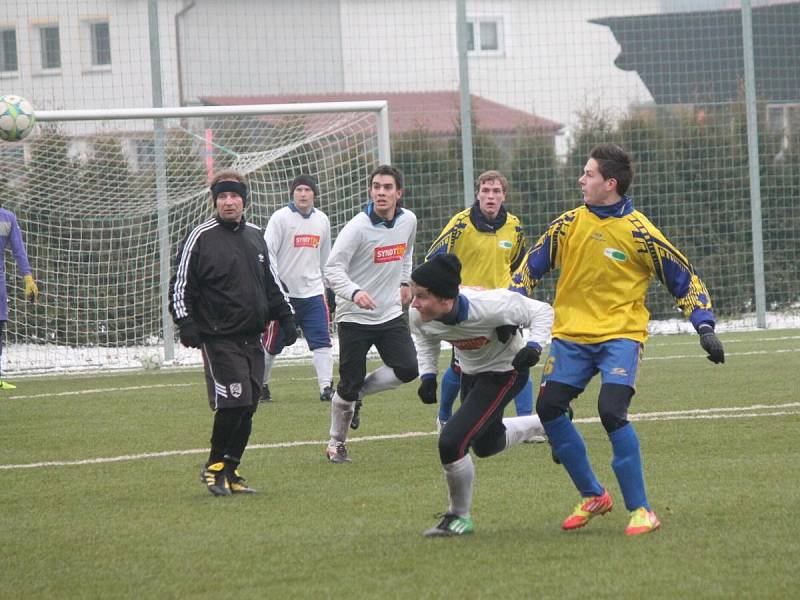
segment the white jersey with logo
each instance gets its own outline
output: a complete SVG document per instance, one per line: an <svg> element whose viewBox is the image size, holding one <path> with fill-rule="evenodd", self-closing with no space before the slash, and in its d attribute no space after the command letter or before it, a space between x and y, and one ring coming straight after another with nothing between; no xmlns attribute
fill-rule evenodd
<svg viewBox="0 0 800 600"><path fill-rule="evenodd" d="M269 219L264 235L269 252L270 262L274 267L289 296L299 298L306 298L324 294L324 277L323 270L331 251L331 236L329 220L325 213L315 208L306 217L291 204L276 211Z"/></svg>
<svg viewBox="0 0 800 600"><path fill-rule="evenodd" d="M458 299L455 324L446 324L438 320L423 322L417 309L409 309L410 326L417 350L420 375L437 374L441 342L445 340L453 345L462 371L469 375L487 372L504 372L512 370L512 361L519 350L529 342L534 342L542 346L549 340L554 316L553 309L549 304L528 298L518 293L503 289L485 290L474 288L462 287ZM505 344L499 341L496 328L503 325L515 325L524 329L523 334L515 334Z"/></svg>
<svg viewBox="0 0 800 600"><path fill-rule="evenodd" d="M402 312L400 289L401 283L409 283L417 223L416 215L408 209L398 207L396 216L389 226L384 222L378 222L365 212L361 212L348 222L338 235L325 268L325 276L328 285L337 295L336 321L366 324L380 324L400 316ZM373 311L359 308L352 300L354 293L360 289L370 294L377 306Z"/></svg>

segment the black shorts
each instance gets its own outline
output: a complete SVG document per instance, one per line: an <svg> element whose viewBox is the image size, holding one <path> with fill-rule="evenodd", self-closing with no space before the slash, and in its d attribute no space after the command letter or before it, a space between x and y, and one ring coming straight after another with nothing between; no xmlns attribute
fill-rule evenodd
<svg viewBox="0 0 800 600"><path fill-rule="evenodd" d="M340 322L338 326L339 344L339 382L336 390L342 399L352 402L356 400L363 385L366 374L367 353L374 345L386 366L392 368L401 380L405 377L415 378L418 371L415 346L411 337L406 316L400 316L385 323L370 325L348 322Z"/></svg>
<svg viewBox="0 0 800 600"><path fill-rule="evenodd" d="M522 389L527 383L529 377L520 375L516 370L506 372L489 372L470 375L462 373L461 380L461 406L446 423L439 437L439 451L442 464L449 464L463 458L471 446L477 456L484 457L493 455L505 448L505 427L502 422L504 408Z"/></svg>
<svg viewBox="0 0 800 600"><path fill-rule="evenodd" d="M258 335L253 335L252 339L244 338L239 340L227 339L218 339L204 342L201 348L202 352L209 404L212 410L245 406L251 406L256 409L263 381L264 369L264 352Z"/></svg>

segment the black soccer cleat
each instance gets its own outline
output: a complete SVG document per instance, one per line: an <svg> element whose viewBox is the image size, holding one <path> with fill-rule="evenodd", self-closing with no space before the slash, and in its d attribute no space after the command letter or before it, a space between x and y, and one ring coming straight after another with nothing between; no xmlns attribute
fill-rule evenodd
<svg viewBox="0 0 800 600"><path fill-rule="evenodd" d="M360 425L360 411L363 403L361 399L358 399L355 403L354 412L353 417L351 421L350 428L354 430L358 429Z"/></svg>
<svg viewBox="0 0 800 600"><path fill-rule="evenodd" d="M209 492L215 496L228 496L232 494L225 472L225 466L223 462L216 462L218 463L208 464L200 471L200 481L205 484Z"/></svg>
<svg viewBox="0 0 800 600"><path fill-rule="evenodd" d="M326 386L320 394L320 402L330 402L334 394L334 389L330 386Z"/></svg>
<svg viewBox="0 0 800 600"><path fill-rule="evenodd" d="M270 391L268 384L264 383L261 393L259 397L259 403L273 402Z"/></svg>
<svg viewBox="0 0 800 600"><path fill-rule="evenodd" d="M236 494L250 494L257 493L257 490L249 486L244 478L240 474L237 468L231 468L230 466L226 468L226 477L228 481L231 493Z"/></svg>

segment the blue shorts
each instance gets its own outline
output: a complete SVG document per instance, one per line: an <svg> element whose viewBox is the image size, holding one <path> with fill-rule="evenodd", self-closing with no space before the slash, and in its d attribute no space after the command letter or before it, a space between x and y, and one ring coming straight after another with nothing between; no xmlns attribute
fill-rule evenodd
<svg viewBox="0 0 800 600"><path fill-rule="evenodd" d="M294 318L297 325L301 328L309 350L332 346L330 334L330 317L327 303L324 294L307 298L296 298L290 297L290 301L295 313ZM284 336L277 321L269 321L263 337L263 347L269 354L276 355L280 353L284 346Z"/></svg>
<svg viewBox="0 0 800 600"><path fill-rule="evenodd" d="M545 363L542 383L552 380L583 390L595 374L601 373L602 383L621 384L635 389L642 349L642 344L634 339L618 338L595 344L582 344L554 338L551 344L549 355Z"/></svg>

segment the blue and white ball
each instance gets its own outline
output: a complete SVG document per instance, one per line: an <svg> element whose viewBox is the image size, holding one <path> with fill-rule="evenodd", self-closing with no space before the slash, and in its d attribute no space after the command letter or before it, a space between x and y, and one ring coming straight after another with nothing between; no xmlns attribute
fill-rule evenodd
<svg viewBox="0 0 800 600"><path fill-rule="evenodd" d="M27 136L33 131L36 121L34 109L30 102L20 96L12 95L4 95L0 97L0 139L6 141L13 142L21 140Z"/></svg>

